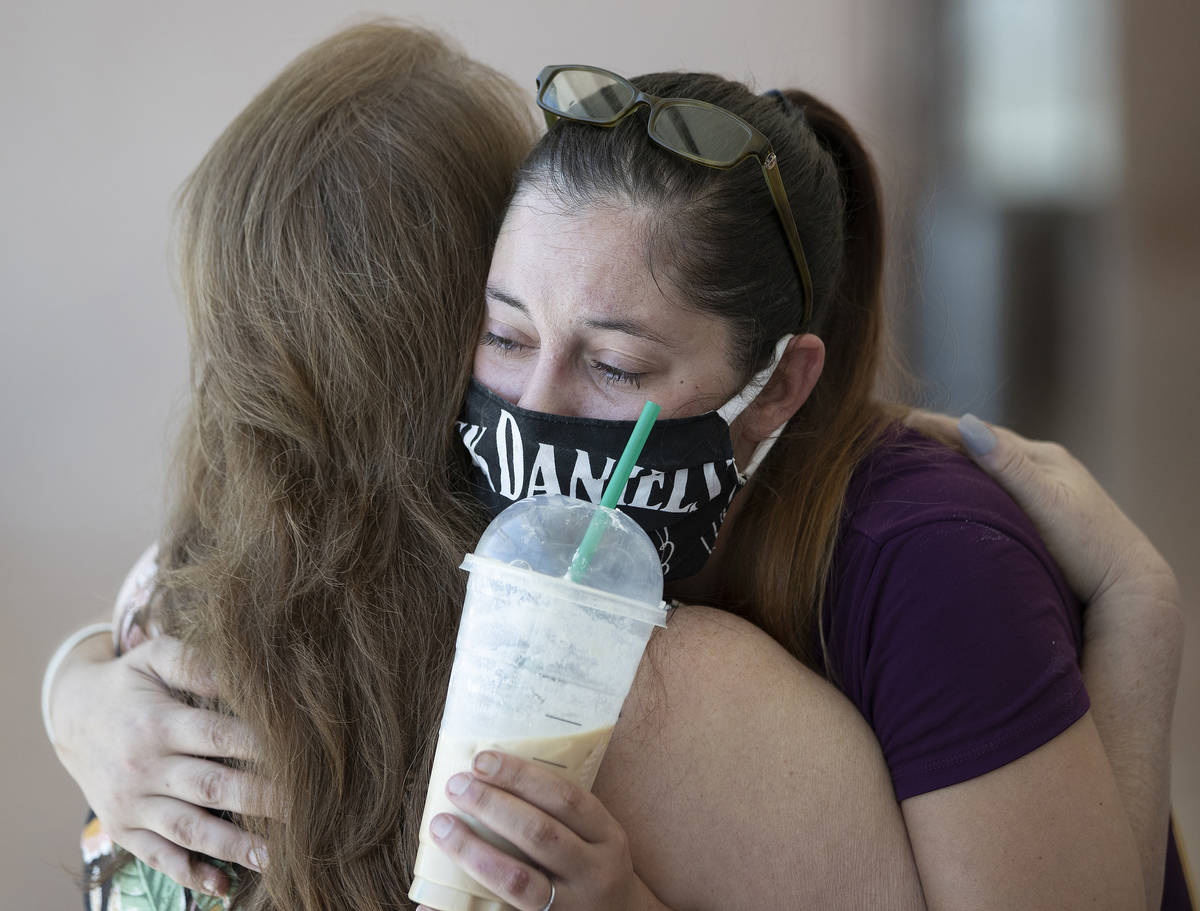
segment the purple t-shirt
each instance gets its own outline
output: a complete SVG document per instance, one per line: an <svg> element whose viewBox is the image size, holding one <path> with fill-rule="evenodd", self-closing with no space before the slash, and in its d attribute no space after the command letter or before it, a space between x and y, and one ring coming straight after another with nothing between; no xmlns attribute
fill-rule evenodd
<svg viewBox="0 0 1200 911"><path fill-rule="evenodd" d="M899 801L986 774L1030 752L1060 734L1085 714L1090 704L1079 667L1082 610L1028 518L996 483L964 456L907 429L896 428L858 468L850 484L825 607L825 627L833 679L861 711L879 739ZM1190 909L1179 861L1171 843L1163 908Z"/></svg>

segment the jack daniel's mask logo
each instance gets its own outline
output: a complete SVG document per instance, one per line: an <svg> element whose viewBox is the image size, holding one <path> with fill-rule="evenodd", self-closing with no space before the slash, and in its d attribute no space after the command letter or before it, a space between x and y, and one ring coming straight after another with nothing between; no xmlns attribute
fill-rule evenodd
<svg viewBox="0 0 1200 911"><path fill-rule="evenodd" d="M456 425L471 460L474 491L493 516L516 500L538 494L562 494L597 503L636 422L560 416L531 411L512 405L472 379L461 420ZM728 423L714 411L694 417L656 421L617 506L645 530L658 549L666 581L681 579L699 572L711 552L727 508L741 483L734 461Z"/></svg>

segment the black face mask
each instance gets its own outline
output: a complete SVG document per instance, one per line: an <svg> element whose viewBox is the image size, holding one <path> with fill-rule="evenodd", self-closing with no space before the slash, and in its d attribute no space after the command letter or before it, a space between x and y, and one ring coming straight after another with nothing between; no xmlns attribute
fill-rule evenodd
<svg viewBox="0 0 1200 911"><path fill-rule="evenodd" d="M458 429L471 458L474 492L493 515L525 496L558 493L597 503L636 422L560 416L526 410L511 404L472 379ZM645 530L658 549L666 581L692 576L702 568L712 549L729 504L743 482L734 463L729 425L716 411L689 418L657 420L617 505Z"/></svg>

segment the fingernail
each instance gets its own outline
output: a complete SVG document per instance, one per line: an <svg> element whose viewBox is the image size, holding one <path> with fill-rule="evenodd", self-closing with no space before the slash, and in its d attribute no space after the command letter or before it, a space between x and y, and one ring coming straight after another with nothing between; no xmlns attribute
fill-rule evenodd
<svg viewBox="0 0 1200 911"><path fill-rule="evenodd" d="M214 879L209 878L202 881L202 890L209 895L219 895L217 890L216 883Z"/></svg>
<svg viewBox="0 0 1200 911"><path fill-rule="evenodd" d="M464 773L460 773L451 777L447 783L447 791L452 795L458 796L465 792L470 783L470 776Z"/></svg>
<svg viewBox="0 0 1200 911"><path fill-rule="evenodd" d="M968 413L960 418L957 425L965 447L972 456L979 458L984 457L991 453L995 447L997 441L995 435L989 427L972 414Z"/></svg>
<svg viewBox="0 0 1200 911"><path fill-rule="evenodd" d="M434 817L430 823L430 829L433 835L438 838L443 838L448 835L453 826L453 822L449 816L442 814Z"/></svg>
<svg viewBox="0 0 1200 911"><path fill-rule="evenodd" d="M480 753L475 757L473 765L475 770L480 773L486 775L490 775L494 774L499 770L501 763L500 758L495 752L485 751Z"/></svg>
<svg viewBox="0 0 1200 911"><path fill-rule="evenodd" d="M248 861L247 865L257 872L261 872L268 860L267 852L265 847L259 846L248 851Z"/></svg>

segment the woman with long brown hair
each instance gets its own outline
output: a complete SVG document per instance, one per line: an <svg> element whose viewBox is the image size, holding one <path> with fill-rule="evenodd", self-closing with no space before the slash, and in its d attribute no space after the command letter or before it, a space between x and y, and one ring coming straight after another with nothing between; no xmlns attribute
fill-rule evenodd
<svg viewBox="0 0 1200 911"><path fill-rule="evenodd" d="M487 257L511 176L533 139L512 84L420 30L376 23L342 32L298 57L227 128L183 187L179 211L180 274L192 355L192 400L177 461L175 501L152 568L145 607L125 601L118 647L125 651L150 632L176 636L213 674L207 718L218 741L254 739L253 769L270 785L271 800L244 771L228 770L227 809L263 813L275 872L268 880L275 907L381 907L385 896L403 896L424 792L431 732L437 727L462 588L456 565L478 534L476 517L456 478L452 423L466 384ZM224 887L227 874L206 864L172 868L168 844L148 828L106 832L115 842L170 870L190 885ZM173 802L159 797L149 810L186 845L207 825L238 846L237 860L262 867L264 857L225 820L178 821ZM163 775L204 785L216 781L201 759L180 759ZM174 725L167 712L143 718L145 725ZM94 807L108 823L108 801ZM179 753L207 754L193 743Z"/></svg>
<svg viewBox="0 0 1200 911"><path fill-rule="evenodd" d="M177 504L141 593L132 585L123 604L122 646L134 646L114 662L89 642L51 689L59 752L97 810L107 836L185 883L210 892L226 892L229 872L185 851L194 847L239 863L239 900L268 907L393 907L404 902L462 590L456 565L479 529L451 426L467 384L466 352L476 343L487 255L511 173L529 138L506 83L421 32L375 25L345 32L299 58L229 128L184 189L181 258L194 357L194 405L182 452ZM601 841L625 874L618 882L561 877L558 909L679 906L917 906L922 893L878 747L849 703L743 620L711 612L683 609L655 642L596 788L612 816ZM125 774L129 790L113 795L99 761L122 751L89 735L89 724L109 723L125 694L129 711L113 733L164 745ZM162 711L146 713L152 698L129 688L138 671L157 675L203 702L191 708L160 692ZM517 906L542 907L542 880L526 879ZM59 707L88 701L100 710L83 719ZM233 812L233 820L198 811L196 804ZM245 761L231 769L205 756Z"/></svg>

